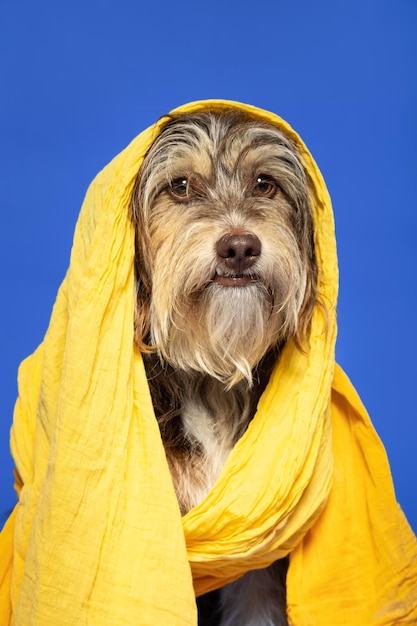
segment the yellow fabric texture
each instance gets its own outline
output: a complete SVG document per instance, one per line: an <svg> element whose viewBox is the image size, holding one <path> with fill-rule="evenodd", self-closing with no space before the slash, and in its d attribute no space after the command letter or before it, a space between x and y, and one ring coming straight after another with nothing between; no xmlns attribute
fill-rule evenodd
<svg viewBox="0 0 417 626"><path fill-rule="evenodd" d="M134 232L127 210L134 179L145 153L164 124L164 118L141 134L97 176L89 189L76 228L69 270L58 294L44 343L19 368L19 393L11 436L12 452L23 483L16 508L0 537L1 624L27 625L168 626L196 626L195 593L200 594L239 577L247 569L262 567L289 553L288 612L291 626L380 625L417 624L417 548L415 538L396 503L386 455L352 386L333 360L336 333L337 265L332 209L325 184L308 150L290 127L274 114L240 103L213 100L187 104L178 111L237 108L284 129L298 144L309 179L313 203L320 288L330 313L326 333L321 308L314 313L308 350L303 355L289 342L276 366L248 430L234 448L213 490L201 504L181 519L152 406L142 360L133 343L134 282Z"/></svg>

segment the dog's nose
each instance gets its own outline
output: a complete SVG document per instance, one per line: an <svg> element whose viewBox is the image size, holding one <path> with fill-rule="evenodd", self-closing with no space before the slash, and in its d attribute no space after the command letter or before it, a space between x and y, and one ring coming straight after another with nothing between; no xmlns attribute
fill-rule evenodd
<svg viewBox="0 0 417 626"><path fill-rule="evenodd" d="M240 273L254 264L261 253L261 242L257 236L251 233L238 234L236 233L229 233L219 239L216 246L217 255L227 267L233 270L237 273Z"/></svg>

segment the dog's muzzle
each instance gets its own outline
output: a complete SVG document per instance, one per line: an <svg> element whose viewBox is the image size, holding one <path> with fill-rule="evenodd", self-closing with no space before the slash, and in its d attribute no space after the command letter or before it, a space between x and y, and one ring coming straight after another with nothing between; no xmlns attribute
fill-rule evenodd
<svg viewBox="0 0 417 626"><path fill-rule="evenodd" d="M216 271L214 282L224 286L243 286L260 279L252 269L259 258L261 254L262 247L261 242L257 236L252 233L228 233L220 238L216 245L217 262Z"/></svg>

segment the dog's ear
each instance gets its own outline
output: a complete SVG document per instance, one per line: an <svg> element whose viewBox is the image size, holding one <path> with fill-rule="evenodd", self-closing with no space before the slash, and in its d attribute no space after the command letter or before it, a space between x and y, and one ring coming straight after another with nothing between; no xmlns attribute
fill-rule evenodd
<svg viewBox="0 0 417 626"><path fill-rule="evenodd" d="M318 289L318 267L315 250L314 233L314 223L310 203L307 201L300 215L304 216L302 231L300 235L302 243L301 249L303 258L303 264L307 269L305 295L299 312L297 327L293 338L296 347L304 354L308 344L311 322L315 310L318 306L323 315L323 331L327 332L328 316L328 312L320 293Z"/></svg>
<svg viewBox="0 0 417 626"><path fill-rule="evenodd" d="M317 271L313 264L309 264L308 268L306 289L303 302L299 313L298 322L294 338L294 342L297 348L303 353L308 342L308 337L310 329L311 321L315 307L319 302L317 291Z"/></svg>
<svg viewBox="0 0 417 626"><path fill-rule="evenodd" d="M150 319L150 290L147 278L145 274L144 267L140 260L140 256L136 255L136 296L134 322L134 337L135 343L139 350L144 353L148 353L153 351L154 347L149 345Z"/></svg>
<svg viewBox="0 0 417 626"><path fill-rule="evenodd" d="M154 348L149 344L150 322L150 303L152 287L151 273L148 260L149 254L149 238L147 233L147 229L140 203L140 174L136 179L132 194L129 210L131 218L135 226L135 293L136 299L135 303L134 326L134 338L136 346L141 352L146 353L152 352Z"/></svg>
<svg viewBox="0 0 417 626"><path fill-rule="evenodd" d="M312 317L315 310L318 307L322 313L323 319L323 332L327 332L328 324L328 311L324 301L318 289L318 269L313 247L312 245L311 252L305 260L308 269L307 276L306 289L303 302L299 313L297 329L293 338L296 346L302 353L306 352L306 347L308 343Z"/></svg>

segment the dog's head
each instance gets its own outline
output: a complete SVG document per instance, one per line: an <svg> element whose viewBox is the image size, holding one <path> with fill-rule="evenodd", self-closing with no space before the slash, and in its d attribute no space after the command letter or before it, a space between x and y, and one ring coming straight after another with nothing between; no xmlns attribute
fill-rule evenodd
<svg viewBox="0 0 417 626"><path fill-rule="evenodd" d="M205 112L170 118L146 155L134 186L131 207L137 234L137 304L135 337L138 347L145 351L154 345L161 358L177 369L202 372L219 379L231 386L243 378L251 382L251 371L267 351L293 337L299 347L304 344L316 299L317 269L314 252L313 229L307 178L296 148L288 137L276 127L256 121L238 112L219 113Z"/></svg>

